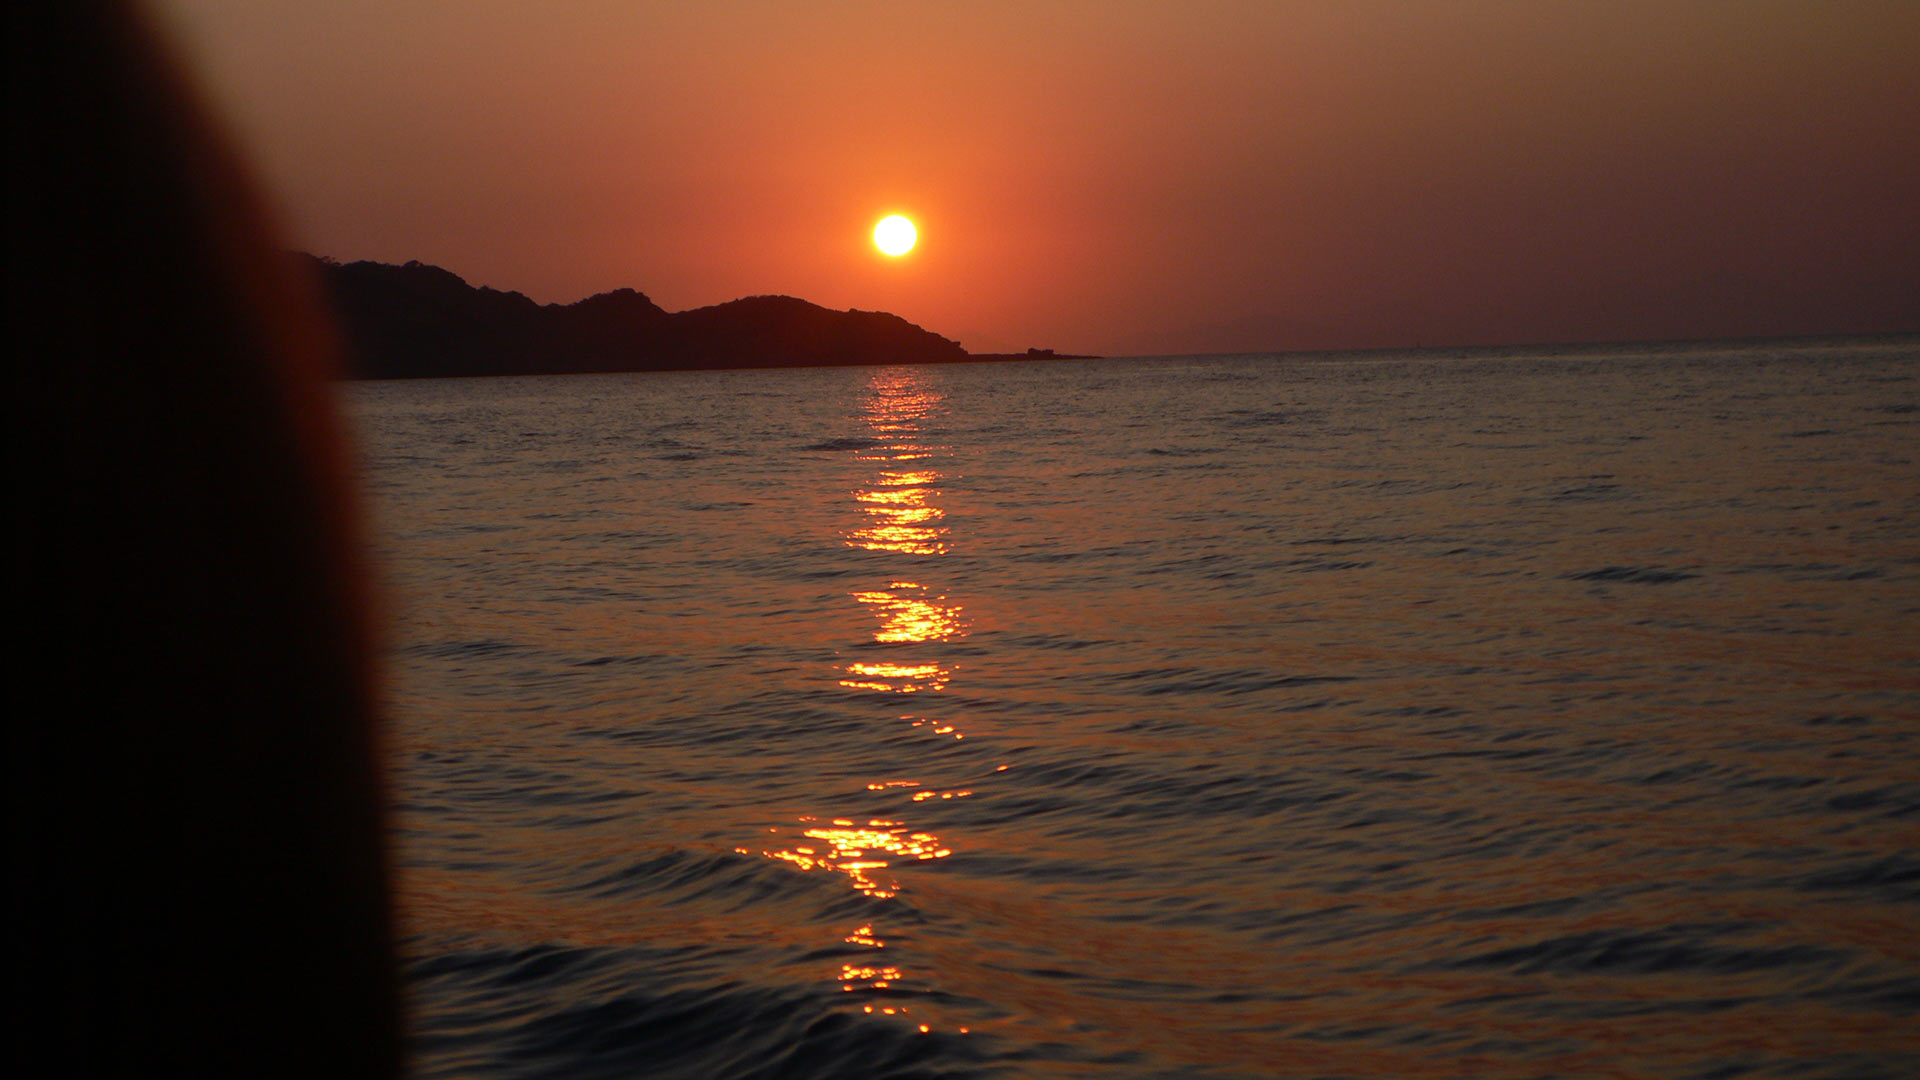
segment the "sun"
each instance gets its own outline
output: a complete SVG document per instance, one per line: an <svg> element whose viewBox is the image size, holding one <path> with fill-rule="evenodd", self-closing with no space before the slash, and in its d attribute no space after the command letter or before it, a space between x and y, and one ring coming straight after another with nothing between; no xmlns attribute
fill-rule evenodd
<svg viewBox="0 0 1920 1080"><path fill-rule="evenodd" d="M878 222L873 231L874 244L885 254L896 257L904 255L916 246L917 232L915 225L904 216L890 215Z"/></svg>

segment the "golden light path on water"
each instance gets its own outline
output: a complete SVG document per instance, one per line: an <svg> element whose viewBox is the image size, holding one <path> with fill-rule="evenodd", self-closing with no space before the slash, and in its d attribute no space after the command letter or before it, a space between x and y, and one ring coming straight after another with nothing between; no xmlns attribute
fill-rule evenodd
<svg viewBox="0 0 1920 1080"><path fill-rule="evenodd" d="M926 586L910 581L894 581L884 590L860 591L853 594L856 600L871 607L882 625L874 634L874 640L885 643L907 643L949 640L960 635L960 607L946 603L946 597L930 595Z"/></svg>
<svg viewBox="0 0 1920 1080"><path fill-rule="evenodd" d="M854 663L848 664L844 670L850 677L839 682L844 687L896 693L912 693L924 690L940 690L949 682L950 671L937 664Z"/></svg>
<svg viewBox="0 0 1920 1080"><path fill-rule="evenodd" d="M950 549L945 513L936 503L943 474L930 466L936 449L919 442L920 424L941 401L920 372L906 367L875 371L865 415L878 445L860 459L878 463L876 478L851 493L865 520L842 537L850 547L921 559L946 555ZM878 900L894 898L902 888L896 866L948 858L953 850L939 836L892 817L825 817L809 815L799 818L796 837L785 847L760 853L807 871L841 873L856 892ZM956 640L968 632L960 607L918 580L902 577L849 594L876 618L871 641L889 649ZM907 656L850 661L840 666L839 686L851 690L889 694L936 694L948 687L954 671L936 660ZM896 993L909 976L896 964L875 958L841 962L831 975L845 993L874 992L861 1006L864 1013L902 1017L926 1032L931 1030ZM905 806L972 796L971 788L945 789L907 777L880 777L864 785L870 795L902 797ZM871 921L851 929L842 942L880 953L888 945ZM899 719L935 738L965 738L952 724L909 714Z"/></svg>
<svg viewBox="0 0 1920 1080"><path fill-rule="evenodd" d="M869 424L880 446L864 459L883 463L878 475L870 485L852 493L869 521L844 537L849 546L914 555L939 555L948 551L944 511L930 501L941 493L935 485L943 477L933 469L905 464L929 460L931 449L914 441L918 424L940 400L936 394L899 382L885 384L877 382L868 410ZM875 379L900 378L897 369L877 375Z"/></svg>

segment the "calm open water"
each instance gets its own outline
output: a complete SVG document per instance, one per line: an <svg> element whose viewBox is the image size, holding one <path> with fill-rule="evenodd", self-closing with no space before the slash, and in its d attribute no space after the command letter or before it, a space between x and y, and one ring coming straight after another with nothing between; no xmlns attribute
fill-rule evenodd
<svg viewBox="0 0 1920 1080"><path fill-rule="evenodd" d="M1920 1060L1920 342L1894 344L1101 361L377 383L347 388L389 587L392 776L406 966L421 1077L1915 1076Z"/></svg>

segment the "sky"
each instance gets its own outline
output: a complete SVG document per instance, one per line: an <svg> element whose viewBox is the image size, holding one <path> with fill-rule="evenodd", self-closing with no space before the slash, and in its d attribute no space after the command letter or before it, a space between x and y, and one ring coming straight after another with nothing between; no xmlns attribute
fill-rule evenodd
<svg viewBox="0 0 1920 1080"><path fill-rule="evenodd" d="M630 286L673 311L759 294L792 294L832 308L891 311L980 352L1040 347L1111 355L1920 331L1920 1L1354 0L1240 2L648 2L644 0L155 0L152 6L267 189L294 246L338 259L436 263L473 282L560 303ZM920 245L898 260L874 249L872 225L892 212L916 222Z"/></svg>

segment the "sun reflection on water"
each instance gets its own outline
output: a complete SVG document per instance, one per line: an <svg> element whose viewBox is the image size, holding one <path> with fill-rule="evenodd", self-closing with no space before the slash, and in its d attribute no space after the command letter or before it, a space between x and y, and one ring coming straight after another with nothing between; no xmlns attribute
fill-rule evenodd
<svg viewBox="0 0 1920 1080"><path fill-rule="evenodd" d="M865 417L878 445L859 459L876 463L876 477L850 492L862 521L842 534L848 546L899 556L940 556L950 551L946 510L937 504L945 474L931 464L942 447L931 444L921 426L942 401L922 370L902 368L874 372ZM876 619L867 656L839 664L840 687L889 694L933 693L945 689L955 673L947 663L910 652L911 647L951 642L968 634L962 610L915 572L849 594ZM901 892L900 867L948 859L954 849L936 834L892 817L802 817L794 827L770 830L787 836L759 854L805 871L842 875L856 892L875 900L890 900ZM854 928L841 939L855 954L838 959L832 974L841 992L880 994L861 1003L864 1013L908 1018L909 977L890 950L872 921ZM865 783L868 799L898 799L902 808L971 797L972 789L944 787L898 772ZM911 713L898 719L942 740L966 737L951 724ZM921 1033L932 1027L913 1018Z"/></svg>
<svg viewBox="0 0 1920 1080"><path fill-rule="evenodd" d="M867 409L868 426L885 441L861 459L880 462L883 466L870 486L852 492L868 522L846 533L844 539L851 547L916 555L939 555L949 551L943 510L929 501L940 493L936 486L943 477L937 470L925 468L900 469L884 466L930 459L934 448L917 441L920 423L938 404L941 396L922 384L917 374L897 371L877 373Z"/></svg>
<svg viewBox="0 0 1920 1080"><path fill-rule="evenodd" d="M851 662L842 669L850 677L840 680L840 685L848 688L897 693L910 693L941 690L950 681L951 671L936 663L908 664Z"/></svg>
<svg viewBox="0 0 1920 1080"><path fill-rule="evenodd" d="M949 549L945 542L948 530L943 526L930 526L918 524L884 523L854 530L848 534L847 541L850 545L870 550L886 550L918 555L934 555L946 553ZM874 508L869 508L869 513L874 513Z"/></svg>
<svg viewBox="0 0 1920 1080"><path fill-rule="evenodd" d="M761 852L767 857L783 860L807 871L819 869L845 873L858 893L883 900L897 895L899 882L890 876L876 873L891 867L895 858L928 861L952 855L951 849L941 846L938 836L922 831L915 831L895 820L869 819L863 827L850 819L833 819L831 826L814 825L800 834L818 844L798 844L783 850ZM879 947L883 944L876 939L861 943ZM859 931L871 937L872 928L870 924Z"/></svg>
<svg viewBox="0 0 1920 1080"><path fill-rule="evenodd" d="M874 632L874 640L883 643L942 642L952 640L964 634L960 607L948 604L944 596L930 595L926 586L912 581L894 581L886 589L856 592L853 598L872 609L881 624Z"/></svg>

